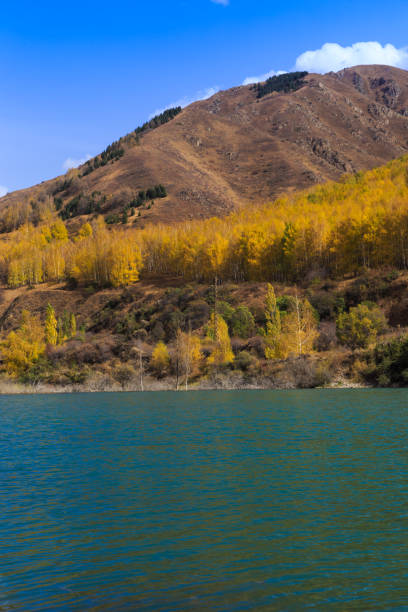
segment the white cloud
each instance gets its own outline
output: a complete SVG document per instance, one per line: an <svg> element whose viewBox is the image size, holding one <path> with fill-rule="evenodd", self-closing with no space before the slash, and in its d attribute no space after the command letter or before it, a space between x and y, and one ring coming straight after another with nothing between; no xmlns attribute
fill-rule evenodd
<svg viewBox="0 0 408 612"><path fill-rule="evenodd" d="M293 70L305 70L309 72L325 73L332 71L338 71L344 68L359 65L381 64L408 69L408 47L397 48L390 43L383 46L378 42L359 42L355 43L350 46L343 47L336 43L326 43L319 49L304 52L297 58ZM264 81L270 77L283 74L287 71L277 70L279 71L272 70L264 74L258 76L248 77L243 81L242 85L247 85Z"/></svg>
<svg viewBox="0 0 408 612"><path fill-rule="evenodd" d="M198 91L195 95L191 96L186 96L178 100L167 105L167 106L160 109L156 109L149 117L150 120L155 116L160 114L169 108L173 108L179 106L183 108L194 102L207 99L216 94L220 89L217 85L206 89Z"/></svg>
<svg viewBox="0 0 408 612"><path fill-rule="evenodd" d="M8 188L2 185L0 185L0 197L1 197L5 196L8 192Z"/></svg>
<svg viewBox="0 0 408 612"><path fill-rule="evenodd" d="M72 168L75 168L81 165L92 158L92 156L88 154L83 158L76 159L70 157L65 160L62 166L62 168L66 171Z"/></svg>
<svg viewBox="0 0 408 612"><path fill-rule="evenodd" d="M304 52L297 58L295 66L296 70L306 70L310 72L325 73L331 71L338 71L344 68L359 65L380 64L403 68L408 68L408 48L404 47L399 49L390 43L383 46L378 42L357 42L350 46L344 47L336 43L325 43L320 49Z"/></svg>
<svg viewBox="0 0 408 612"><path fill-rule="evenodd" d="M285 74L286 71L279 70L277 71L272 70L262 75L250 77L245 78L242 84L243 85L248 85L264 81L271 77L276 76L278 76L282 74Z"/></svg>
<svg viewBox="0 0 408 612"><path fill-rule="evenodd" d="M228 6L229 4L229 0L210 0L214 3L219 4L224 6Z"/></svg>

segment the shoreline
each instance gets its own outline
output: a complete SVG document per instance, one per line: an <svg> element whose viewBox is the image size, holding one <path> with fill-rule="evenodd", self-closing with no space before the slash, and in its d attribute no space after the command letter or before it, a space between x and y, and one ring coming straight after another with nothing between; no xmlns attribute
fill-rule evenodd
<svg viewBox="0 0 408 612"><path fill-rule="evenodd" d="M5 395L61 394L96 393L132 393L171 392L218 391L264 391L268 390L273 391L285 391L323 389L337 389L341 390L348 389L373 389L378 387L358 383L343 379L324 386L308 387L304 387L288 385L284 386L252 383L231 385L210 383L202 384L198 383L189 385L187 391L182 384L177 390L174 384L167 384L156 381L151 384L146 384L143 390L140 389L140 385L112 385L104 387L100 387L91 385L68 385L64 386L50 385L42 383L31 385L10 381L0 381L0 396Z"/></svg>

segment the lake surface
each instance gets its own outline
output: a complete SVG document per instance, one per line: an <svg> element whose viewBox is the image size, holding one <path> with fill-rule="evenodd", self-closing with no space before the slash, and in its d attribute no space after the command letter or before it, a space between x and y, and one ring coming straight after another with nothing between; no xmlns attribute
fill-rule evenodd
<svg viewBox="0 0 408 612"><path fill-rule="evenodd" d="M318 390L281 392L272 391L16 396L0 396L0 611L71 610L258 610L408 610L408 394L407 390Z"/></svg>

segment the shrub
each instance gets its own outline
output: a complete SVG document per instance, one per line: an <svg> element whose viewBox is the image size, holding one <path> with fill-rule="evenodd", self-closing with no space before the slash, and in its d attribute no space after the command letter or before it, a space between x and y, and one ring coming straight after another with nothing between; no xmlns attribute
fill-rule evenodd
<svg viewBox="0 0 408 612"><path fill-rule="evenodd" d="M370 306L366 304L361 304L358 306L350 309L349 313L341 313L336 320L336 333L340 342L353 350L359 348L365 348L375 341L377 334L385 330L386 324L384 315L380 309L376 306Z"/></svg>
<svg viewBox="0 0 408 612"><path fill-rule="evenodd" d="M316 341L316 349L319 351L327 351L331 349L335 346L337 342L336 331L336 327L334 322L323 322L320 326L319 330L319 334Z"/></svg>
<svg viewBox="0 0 408 612"><path fill-rule="evenodd" d="M263 336L257 335L259 336L255 336L249 340L247 344L248 348L253 350L259 358L264 358L266 345L265 339Z"/></svg>
<svg viewBox="0 0 408 612"><path fill-rule="evenodd" d="M377 346L373 352L373 364L371 370L367 370L367 377L380 386L388 386L392 385L405 386L408 384L408 338L405 337L400 339L396 339L388 343Z"/></svg>
<svg viewBox="0 0 408 612"><path fill-rule="evenodd" d="M108 225L120 223L121 219L119 215L117 214L110 214L106 216L105 221Z"/></svg>
<svg viewBox="0 0 408 612"><path fill-rule="evenodd" d="M318 291L320 292L315 292L310 295L309 300L314 309L316 310L321 320L326 320L332 318L335 311L335 302L336 298L335 295L329 293L324 291Z"/></svg>
<svg viewBox="0 0 408 612"><path fill-rule="evenodd" d="M247 371L257 360L252 354L247 351L243 350L244 351L239 352L235 359L234 364L235 368L243 371Z"/></svg>
<svg viewBox="0 0 408 612"><path fill-rule="evenodd" d="M153 339L157 341L162 339L165 338L165 331L162 323L160 320L156 320L153 325L151 332Z"/></svg>
<svg viewBox="0 0 408 612"><path fill-rule="evenodd" d="M16 331L11 331L6 338L1 344L3 363L6 371L9 375L16 377L24 376L37 361L41 358L45 351L44 332L40 319L26 310L23 310L21 325Z"/></svg>
<svg viewBox="0 0 408 612"><path fill-rule="evenodd" d="M313 388L325 385L329 383L331 378L329 365L324 362L315 362L304 356L302 356L288 362L287 367L290 374L296 387L301 388Z"/></svg>
<svg viewBox="0 0 408 612"><path fill-rule="evenodd" d="M291 311L294 307L295 299L293 296L288 295L284 295L277 298L276 297L276 301L279 311L283 312L287 312Z"/></svg>
<svg viewBox="0 0 408 612"><path fill-rule="evenodd" d="M203 326L209 318L210 314L210 309L207 302L202 299L197 299L190 302L184 314L186 319L191 323L192 329L196 329Z"/></svg>
<svg viewBox="0 0 408 612"><path fill-rule="evenodd" d="M231 324L233 316L234 316L235 310L228 302L224 301L218 301L217 306L217 311L218 313L224 320L228 325L230 329L231 328Z"/></svg>
<svg viewBox="0 0 408 612"><path fill-rule="evenodd" d="M153 351L150 364L152 368L159 377L164 376L169 366L170 362L170 358L168 350L166 345L160 340L156 345Z"/></svg>
<svg viewBox="0 0 408 612"><path fill-rule="evenodd" d="M113 377L123 388L136 376L136 372L134 368L129 364L123 363L113 370Z"/></svg>
<svg viewBox="0 0 408 612"><path fill-rule="evenodd" d="M389 312L389 322L391 326L396 327L401 326L405 326L408 319L408 298L404 298L401 300L393 304L392 305Z"/></svg>
<svg viewBox="0 0 408 612"><path fill-rule="evenodd" d="M233 313L230 321L231 331L233 335L238 336L242 338L247 338L251 336L254 332L255 327L255 323L254 318L250 310L245 306L239 306Z"/></svg>

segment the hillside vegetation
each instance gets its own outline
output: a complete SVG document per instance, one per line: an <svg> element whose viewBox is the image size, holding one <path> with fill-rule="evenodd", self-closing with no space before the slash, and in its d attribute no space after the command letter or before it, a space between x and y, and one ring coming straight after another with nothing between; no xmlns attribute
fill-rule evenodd
<svg viewBox="0 0 408 612"><path fill-rule="evenodd" d="M273 92L280 92L289 93L293 91L296 91L305 85L305 78L309 72L303 71L305 72L295 72L274 76L269 78L264 82L258 83L253 87L257 94L258 99Z"/></svg>
<svg viewBox="0 0 408 612"><path fill-rule="evenodd" d="M408 340L405 334L408 320L408 157L403 157L374 170L346 176L340 181L280 198L270 204L244 209L225 217L168 226L149 226L142 230L130 229L126 222L112 228L101 215L73 229L67 226L52 207L42 209L36 228L29 222L0 240L0 273L4 286L0 318L3 330L1 357L4 376L28 383L73 386L77 388L177 388L193 384L201 386L313 386L351 381L364 384L397 385L408 384Z"/></svg>
<svg viewBox="0 0 408 612"><path fill-rule="evenodd" d="M282 283L293 283L310 276L340 278L346 275L355 275L364 269L390 267L402 270L408 266L408 157L403 157L377 169L347 176L340 183L329 183L311 190L284 197L264 206L247 208L221 219L216 218L170 226L149 226L143 230L123 229L109 231L101 216L93 224L87 223L70 236L64 223L49 211L51 221L35 228L27 224L0 243L0 273L4 283L11 287L65 280L98 287L123 286L150 275L179 276L186 280L211 282L215 278L232 281L276 281Z"/></svg>

